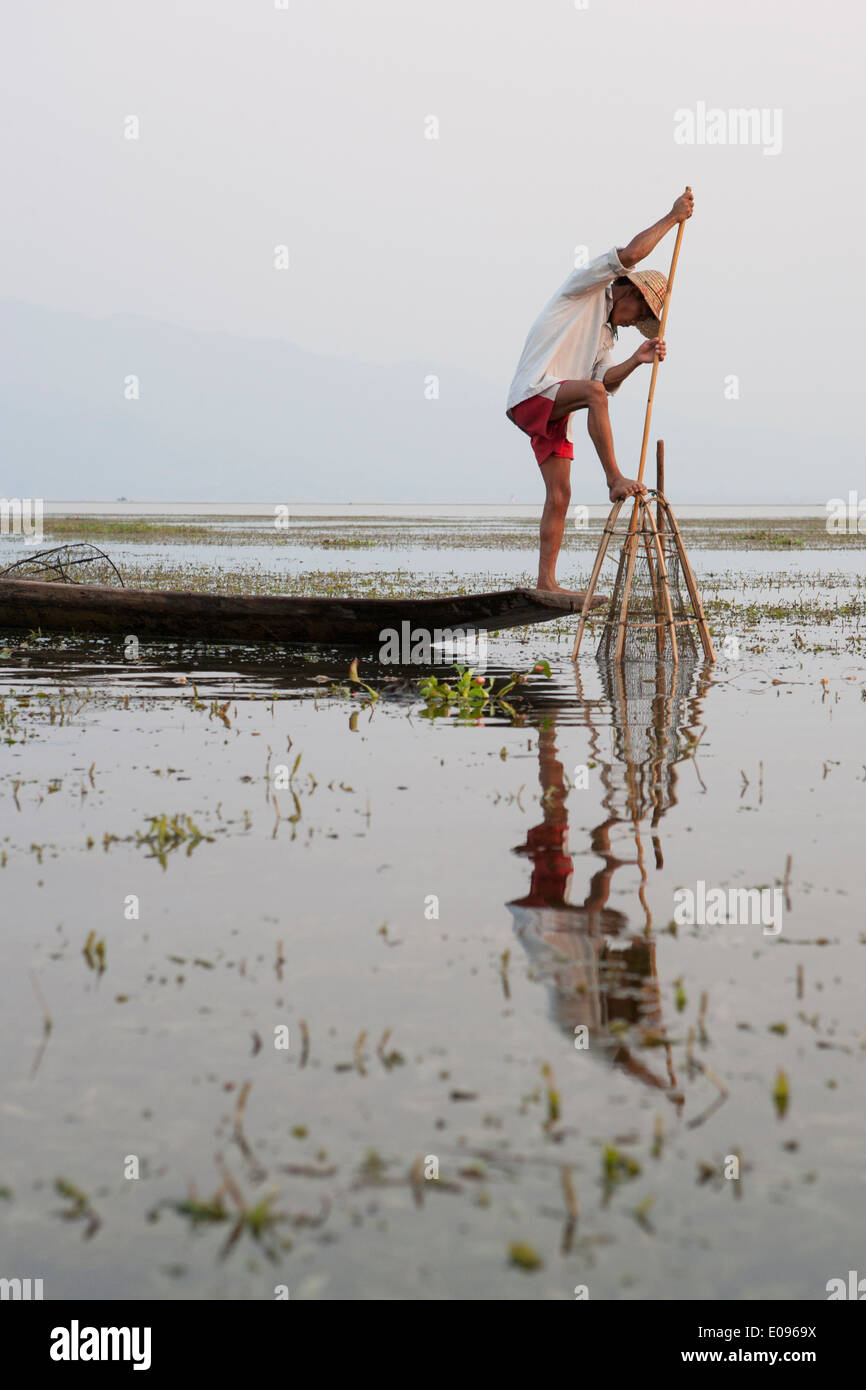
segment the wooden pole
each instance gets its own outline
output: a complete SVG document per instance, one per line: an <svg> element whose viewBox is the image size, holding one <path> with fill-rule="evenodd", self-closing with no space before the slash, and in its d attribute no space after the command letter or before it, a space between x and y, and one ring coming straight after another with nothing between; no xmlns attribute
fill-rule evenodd
<svg viewBox="0 0 866 1390"><path fill-rule="evenodd" d="M715 662L715 654L694 575L687 557L677 522L669 503L665 499L664 508L673 536L688 591L690 596L700 635L705 656L709 662Z"/></svg>
<svg viewBox="0 0 866 1390"><path fill-rule="evenodd" d="M659 359L657 355L653 363L645 419L638 476L639 483L643 480L650 429L655 386L659 363ZM679 225L674 248L660 323L659 336L663 340L668 315L677 263L685 225L685 218ZM686 193L692 192L690 187L686 187Z"/></svg>
<svg viewBox="0 0 866 1390"><path fill-rule="evenodd" d="M571 660L576 661L583 635L587 616L589 612L601 569L609 544L616 520L623 505L624 499L619 499L613 505L606 521L602 537L598 548L594 565L585 597Z"/></svg>
<svg viewBox="0 0 866 1390"><path fill-rule="evenodd" d="M665 491L665 469L664 440L658 439L656 447L656 491L663 496ZM664 531L664 515L661 506L657 502L656 518L657 526L661 535Z"/></svg>
<svg viewBox="0 0 866 1390"><path fill-rule="evenodd" d="M637 547L637 529L639 502L643 500L639 493L635 498L627 536L624 544L628 548L626 577L614 658L617 662L622 659L625 637L624 619L628 603ZM599 549L587 593L573 650L573 661L577 657L591 600L605 554L609 544L609 529L607 525ZM656 355L653 364L646 410L637 482L643 481L651 422L654 393L659 361ZM685 218L679 224L672 258L658 336L663 339L665 330L676 269L685 223ZM662 580L669 610L670 599L664 562L663 543L659 544L658 527L653 527L662 567ZM662 483L664 475L664 455L663 442L659 441L657 448L657 462L660 466ZM676 639L669 613L669 628L673 641L673 657L677 660ZM618 514L620 504L615 504L609 522ZM657 491L664 492L661 485ZM686 192L692 192L687 185Z"/></svg>
<svg viewBox="0 0 866 1390"><path fill-rule="evenodd" d="M626 618L637 549L638 536L637 523L638 514L644 504L644 497L639 493L633 496L633 510L629 525L629 531L623 546L627 557L624 584L613 660L618 664L623 658L626 630Z"/></svg>
<svg viewBox="0 0 866 1390"><path fill-rule="evenodd" d="M652 414L655 386L660 358L656 354L653 363L645 417L637 482L642 483L645 468ZM676 269L686 219L679 223L662 311L658 338L663 340ZM628 562L622 608L623 615L627 608L633 572L638 509L636 505L632 513L629 531L625 544L628 548ZM624 646L624 627L620 626L615 651L615 660L621 660ZM692 190L687 186L686 193Z"/></svg>
<svg viewBox="0 0 866 1390"><path fill-rule="evenodd" d="M642 530L646 528L650 531L657 551L660 576L659 587L664 602L666 625L671 645L671 655L674 663L678 663L678 646L665 559L649 503L643 495L637 494L634 499L635 511L641 510ZM627 612L638 542L638 530L630 530L624 543L624 550L627 546L627 563L614 657L616 663L622 662L626 636Z"/></svg>
<svg viewBox="0 0 866 1390"><path fill-rule="evenodd" d="M664 551L658 531L654 523L651 509L648 502L644 501L645 515L656 546L660 573L660 587L664 600L668 633L671 645L671 654L674 664L678 664L678 646L676 634L676 626L674 620Z"/></svg>
<svg viewBox="0 0 866 1390"><path fill-rule="evenodd" d="M656 490L659 495L664 495L665 477L664 450L664 440L658 439L656 447ZM664 515L662 507L657 500L656 509L656 526L661 538L662 550L664 547ZM659 654L662 655L664 650L664 633L660 627L658 634L658 646Z"/></svg>
<svg viewBox="0 0 866 1390"><path fill-rule="evenodd" d="M662 616L661 577L661 571L657 567L657 560L653 552L650 536L650 532L645 515L641 530L645 548L648 570L653 596L653 609L656 625L656 651L659 658L663 657L665 636Z"/></svg>

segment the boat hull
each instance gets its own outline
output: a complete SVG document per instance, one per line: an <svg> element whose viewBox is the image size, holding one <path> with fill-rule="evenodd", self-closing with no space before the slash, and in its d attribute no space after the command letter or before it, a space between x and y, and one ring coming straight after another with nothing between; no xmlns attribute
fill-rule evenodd
<svg viewBox="0 0 866 1390"><path fill-rule="evenodd" d="M401 636L403 622L434 635L435 631L496 630L549 621L580 612L584 597L522 588L499 592L416 599L357 598L304 598L285 596L236 596L178 591L156 591L11 579L0 579L0 628L16 629L241 643L264 642L295 644L375 644L383 641L389 628ZM598 597L592 607L604 606L606 600Z"/></svg>

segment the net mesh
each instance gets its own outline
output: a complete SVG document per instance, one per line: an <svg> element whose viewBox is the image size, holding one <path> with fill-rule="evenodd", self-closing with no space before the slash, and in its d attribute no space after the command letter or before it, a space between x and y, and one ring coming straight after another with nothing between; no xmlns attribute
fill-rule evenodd
<svg viewBox="0 0 866 1390"><path fill-rule="evenodd" d="M617 565L612 595L596 655L603 660L614 660L620 624L624 620L625 634L622 659L629 662L659 660L673 664L673 652L667 627L667 610L665 591L669 592L679 659L696 656L698 650L693 611L674 538L668 531L659 535L665 563L662 569L654 535L642 508L634 545L634 561L624 619L622 614L623 596L626 585L630 544L628 523L613 532L607 558ZM618 538L622 543L618 555L614 548Z"/></svg>
<svg viewBox="0 0 866 1390"><path fill-rule="evenodd" d="M72 584L82 583L107 586L124 587L122 575L115 564L104 551L88 543L73 543L42 550L23 557L0 571L0 577Z"/></svg>

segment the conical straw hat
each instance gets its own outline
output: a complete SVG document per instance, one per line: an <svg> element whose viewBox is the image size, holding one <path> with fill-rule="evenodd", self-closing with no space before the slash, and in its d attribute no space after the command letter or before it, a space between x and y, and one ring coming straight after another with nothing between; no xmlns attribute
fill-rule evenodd
<svg viewBox="0 0 866 1390"><path fill-rule="evenodd" d="M660 272L652 270L627 272L626 278L638 289L646 302L650 313L635 324L644 337L651 339L659 336L660 328L660 320L667 291L667 278Z"/></svg>

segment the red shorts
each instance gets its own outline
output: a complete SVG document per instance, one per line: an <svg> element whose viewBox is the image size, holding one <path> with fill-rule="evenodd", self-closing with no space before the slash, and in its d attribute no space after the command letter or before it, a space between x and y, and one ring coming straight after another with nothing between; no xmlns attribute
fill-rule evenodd
<svg viewBox="0 0 866 1390"><path fill-rule="evenodd" d="M531 445L539 466L552 456L573 459L573 446L567 437L568 415L552 422L549 418L555 401L543 395L535 395L517 404L507 412L509 419L530 436Z"/></svg>

